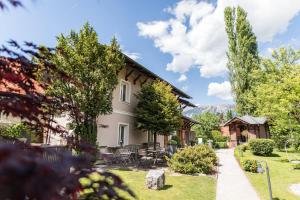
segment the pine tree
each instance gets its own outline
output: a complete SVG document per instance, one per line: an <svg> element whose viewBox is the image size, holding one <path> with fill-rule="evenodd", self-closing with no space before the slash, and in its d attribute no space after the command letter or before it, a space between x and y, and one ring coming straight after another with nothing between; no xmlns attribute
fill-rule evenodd
<svg viewBox="0 0 300 200"><path fill-rule="evenodd" d="M227 66L229 71L229 79L232 87L232 91L235 97L237 113L242 114L250 114L255 111L255 107L249 102L248 94L252 92L252 87L255 82L255 78L253 75L254 71L259 69L259 60L257 43L255 34L253 33L252 28L247 18L247 13L241 7L235 8L227 7L224 12L226 28L226 30L228 37L228 41L229 45L227 54L228 60Z"/></svg>

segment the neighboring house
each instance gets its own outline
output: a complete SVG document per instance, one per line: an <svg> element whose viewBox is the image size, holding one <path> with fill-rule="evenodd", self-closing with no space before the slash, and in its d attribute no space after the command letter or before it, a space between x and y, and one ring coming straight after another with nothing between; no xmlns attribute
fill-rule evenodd
<svg viewBox="0 0 300 200"><path fill-rule="evenodd" d="M157 79L164 81L163 79L132 59L125 55L126 66L118 73L119 82L113 93L113 98L112 103L113 111L111 114L100 116L96 119L97 123L97 142L99 146L107 146L114 147L124 145L132 144L153 143L153 133L144 133L136 128L134 111L138 101L135 95L141 88L145 84ZM197 122L190 118L182 116L183 122L181 127L175 134L181 139L181 145L189 145L191 141L195 140L195 136L193 132L191 132L191 127ZM191 107L196 107L186 99L191 99L191 97L171 84L173 92L178 98L181 105L179 109L183 109L188 106ZM61 145L66 143L66 140L57 134L51 133L45 133L44 143L55 145ZM59 117L54 117L58 124L66 128L69 121L68 116L63 116ZM161 146L165 146L169 139L168 137L159 135L157 139ZM14 123L14 119L7 118L6 123ZM0 86L0 90L3 91L7 90L6 86ZM0 61L7 58L0 57Z"/></svg>
<svg viewBox="0 0 300 200"><path fill-rule="evenodd" d="M223 136L228 136L230 139L229 143L230 147L234 147L241 143L247 142L249 139L256 138L270 138L269 129L266 117L255 117L248 115L244 115L246 116L239 117L235 117L233 118L221 125L221 131Z"/></svg>
<svg viewBox="0 0 300 200"><path fill-rule="evenodd" d="M126 65L119 74L119 84L113 92L113 100L112 102L113 112L108 115L99 116L97 119L98 128L97 141L99 146L108 146L113 147L132 144L153 143L153 133L144 132L136 128L134 111L137 105L138 101L135 95L140 90L143 85L156 79L164 80L140 64L125 55ZM189 145L193 138L191 130L191 126L198 122L191 119L192 118L183 117L183 123L179 131L173 134L177 134L181 140L181 145ZM193 107L196 106L186 100L191 98L190 96L170 84L173 89L173 93L178 96L181 106L179 109L183 109L188 106ZM160 135L158 135L157 140L161 146L165 146L168 141L168 137Z"/></svg>

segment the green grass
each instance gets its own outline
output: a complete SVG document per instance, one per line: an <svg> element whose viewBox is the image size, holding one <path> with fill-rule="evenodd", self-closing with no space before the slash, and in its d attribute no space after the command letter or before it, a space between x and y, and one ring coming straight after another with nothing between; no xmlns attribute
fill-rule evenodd
<svg viewBox="0 0 300 200"><path fill-rule="evenodd" d="M290 184L300 183L300 170L293 170L292 164L287 162L283 161L287 159L285 152L275 151L273 157L265 157L257 156L253 155L250 151L246 151L240 159L241 160L245 159L249 159L262 160L267 161L270 171L271 182L273 193L273 199L280 200L293 200L300 199L300 197L295 196L294 194L290 192L288 188ZM267 181L266 173L261 174L246 172L246 174L252 184L263 200L268 200L269 198L268 188ZM300 153L288 153L290 159L300 159ZM236 150L235 154L237 158L237 151Z"/></svg>
<svg viewBox="0 0 300 200"><path fill-rule="evenodd" d="M161 190L151 190L146 188L145 183L146 172L142 171L130 171L114 170L110 170L114 173L120 176L123 180L134 192L137 196L139 200L170 200L174 199L195 200L215 200L216 190L216 179L211 177L201 176L188 176L184 175L180 176L170 176L168 173L166 176L166 183L165 187Z"/></svg>

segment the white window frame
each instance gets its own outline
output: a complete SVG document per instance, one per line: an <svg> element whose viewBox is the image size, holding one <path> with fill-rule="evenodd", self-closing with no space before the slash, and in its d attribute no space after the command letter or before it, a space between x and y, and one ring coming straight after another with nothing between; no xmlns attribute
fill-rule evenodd
<svg viewBox="0 0 300 200"><path fill-rule="evenodd" d="M120 82L120 93L119 100L122 102L130 103L131 91L131 83L122 79ZM124 96L122 96L123 92L122 94L123 85L126 85L126 91L125 102L122 97Z"/></svg>
<svg viewBox="0 0 300 200"><path fill-rule="evenodd" d="M120 141L120 126L125 126L124 135L124 140L122 145L124 146L129 144L129 124L127 123L118 123L117 130L117 145L120 146L121 146Z"/></svg>

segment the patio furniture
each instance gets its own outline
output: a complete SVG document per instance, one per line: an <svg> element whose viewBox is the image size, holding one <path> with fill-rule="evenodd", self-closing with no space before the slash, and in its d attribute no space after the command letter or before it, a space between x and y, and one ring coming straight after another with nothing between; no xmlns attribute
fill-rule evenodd
<svg viewBox="0 0 300 200"><path fill-rule="evenodd" d="M132 154L131 158L133 162L137 161L138 159L138 150L141 149L142 145L138 144L132 144L130 145L126 145L124 148L129 150Z"/></svg>
<svg viewBox="0 0 300 200"><path fill-rule="evenodd" d="M112 152L111 153L107 147L103 147L105 148L100 148L100 154L102 159L103 159L106 164L111 165L114 163L114 154Z"/></svg>
<svg viewBox="0 0 300 200"><path fill-rule="evenodd" d="M147 149L139 149L138 152L138 160L137 167L141 166L145 168L147 168L151 167L151 166L153 162L153 156L149 155L147 151Z"/></svg>
<svg viewBox="0 0 300 200"><path fill-rule="evenodd" d="M129 149L123 148L122 149L118 149L116 152L115 156L115 160L117 163L122 165L125 166L130 163L132 162L132 157L133 153L128 150Z"/></svg>

